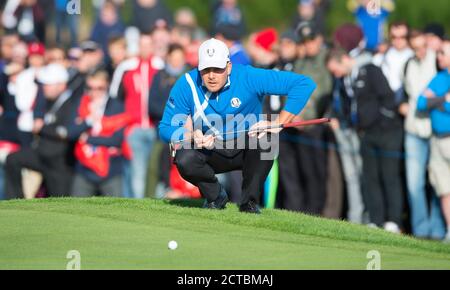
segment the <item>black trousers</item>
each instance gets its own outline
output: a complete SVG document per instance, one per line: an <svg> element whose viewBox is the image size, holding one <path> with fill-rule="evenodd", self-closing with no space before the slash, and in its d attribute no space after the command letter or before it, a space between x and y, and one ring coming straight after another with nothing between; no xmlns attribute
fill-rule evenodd
<svg viewBox="0 0 450 290"><path fill-rule="evenodd" d="M381 131L382 130L360 134L361 140L361 152L363 164L363 172L362 185L364 202L368 210L371 222L382 227L384 223L389 221L397 223L400 227L402 224L402 213L404 204L404 200L402 186L402 175L401 171L402 161L401 154L403 142L403 130L400 128Z"/></svg>
<svg viewBox="0 0 450 290"><path fill-rule="evenodd" d="M170 148L168 144L164 143L160 154L160 161L158 181L163 183L165 187L169 187L170 185L170 175L171 165Z"/></svg>
<svg viewBox="0 0 450 290"><path fill-rule="evenodd" d="M27 148L8 156L5 166L6 195L6 199L11 199L24 198L24 195L22 185L22 168L30 169L41 173L43 177L49 196L56 197L70 195L70 191L72 183L72 173L71 169L67 164L67 160L66 156L54 156L51 158L45 158L39 155L37 151L30 148Z"/></svg>
<svg viewBox="0 0 450 290"><path fill-rule="evenodd" d="M280 169L280 182L283 189L282 195L278 201L281 208L293 211L299 211L314 215L321 215L325 205L327 185L327 157L328 153L327 149L324 145L325 126L315 126L299 132L295 129L286 130L281 138L280 147L279 165Z"/></svg>
<svg viewBox="0 0 450 290"><path fill-rule="evenodd" d="M178 150L174 161L181 175L184 179L198 187L203 197L210 202L214 201L218 197L221 187L215 175L236 170L242 170L243 179L242 184L242 194L240 204L246 204L252 200L259 205L264 183L272 167L274 159L269 159L264 153L275 150L272 148L268 149L267 144L262 147L259 143L252 146L248 146L244 149L219 149L207 150L185 149ZM251 142L257 142L253 138ZM247 138L246 145L249 145Z"/></svg>

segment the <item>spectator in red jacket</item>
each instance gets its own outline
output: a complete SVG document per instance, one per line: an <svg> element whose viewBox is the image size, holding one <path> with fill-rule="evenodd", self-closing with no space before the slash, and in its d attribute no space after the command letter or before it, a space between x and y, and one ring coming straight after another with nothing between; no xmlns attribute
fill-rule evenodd
<svg viewBox="0 0 450 290"><path fill-rule="evenodd" d="M125 122L123 122L123 105L119 100L109 98L108 93L109 78L107 71L99 70L88 75L87 80L87 94L82 97L74 113L73 123L69 128L69 138L76 140L75 151L75 155L77 162L75 170L75 176L72 189L72 196L81 197L93 196L99 193L104 196L112 196L117 197L121 196L122 190L122 152L121 148L123 141Z"/></svg>
<svg viewBox="0 0 450 290"><path fill-rule="evenodd" d="M149 94L153 79L158 70L164 66L163 62L153 56L153 39L151 33L143 33L140 38L140 56L135 61L134 67L125 73L122 80L124 94L125 110L131 119L131 124L127 131L127 141L130 146L132 153L130 165L125 167L125 172L129 171L131 180L126 180L129 184L128 189L131 189L131 196L137 198L143 198L145 194L146 179L150 155L152 151L156 136L155 124L148 112L149 100Z"/></svg>

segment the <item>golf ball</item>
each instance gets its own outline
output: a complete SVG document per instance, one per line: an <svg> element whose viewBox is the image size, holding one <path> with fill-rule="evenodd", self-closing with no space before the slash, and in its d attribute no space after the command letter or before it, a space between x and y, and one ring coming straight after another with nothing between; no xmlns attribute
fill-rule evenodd
<svg viewBox="0 0 450 290"><path fill-rule="evenodd" d="M171 250L173 250L177 249L178 245L176 241L170 241L168 244L168 248Z"/></svg>

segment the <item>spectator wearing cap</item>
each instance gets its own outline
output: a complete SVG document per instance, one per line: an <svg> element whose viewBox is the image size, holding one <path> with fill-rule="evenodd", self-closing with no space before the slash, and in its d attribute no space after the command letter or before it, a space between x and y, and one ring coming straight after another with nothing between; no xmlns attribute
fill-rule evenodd
<svg viewBox="0 0 450 290"><path fill-rule="evenodd" d="M104 2L102 6L98 17L93 27L91 32L90 39L91 40L99 44L102 49L105 56L107 56L109 62L108 45L109 40L113 37L123 36L125 31L125 26L122 21L118 12L117 8L114 3L110 0Z"/></svg>
<svg viewBox="0 0 450 290"><path fill-rule="evenodd" d="M243 37L246 32L246 26L243 14L238 4L238 0L217 0L213 7L213 21L212 32L217 31L217 28L223 25L230 25L236 27L238 36L239 39Z"/></svg>
<svg viewBox="0 0 450 290"><path fill-rule="evenodd" d="M44 122L41 128L36 128L35 134L39 136L35 144L32 148L23 148L19 151L7 157L5 171L7 199L24 198L24 191L22 187L22 169L30 169L38 172L42 174L47 190L48 195L53 196L66 196L70 193L70 189L72 180L71 148L70 144L67 140L67 131L66 127L70 119L70 114L72 107L69 101L72 92L67 91L68 73L64 67L57 64L51 64L40 71L37 78L43 87L43 93L45 97L45 109Z"/></svg>
<svg viewBox="0 0 450 290"><path fill-rule="evenodd" d="M82 49L78 47L73 47L75 48L70 48L67 52L67 63L68 61L67 67L68 65L69 79L71 80L77 75L79 62L83 53Z"/></svg>
<svg viewBox="0 0 450 290"><path fill-rule="evenodd" d="M447 226L447 233L445 239L446 242L450 242L450 149L450 128L449 124L450 120L450 42L447 38L443 43L438 55L439 66L444 69L436 75L426 89L419 98L417 104L417 110L421 112L429 112L432 125L433 136L431 140L431 148L429 166L429 175L430 181L441 201L441 207Z"/></svg>
<svg viewBox="0 0 450 290"><path fill-rule="evenodd" d="M334 47L338 47L341 48L347 52L353 54L352 51L355 50L363 50L365 45L363 32L361 28L354 24L347 23L340 26L336 29L333 35L333 41Z"/></svg>
<svg viewBox="0 0 450 290"><path fill-rule="evenodd" d="M330 0L299 0L297 7L297 12L292 23L292 29L297 29L299 25L303 22L309 22L313 24L321 34L325 34L325 19L326 13L329 8L330 4Z"/></svg>
<svg viewBox="0 0 450 290"><path fill-rule="evenodd" d="M251 65L251 60L240 41L240 36L239 27L232 25L220 25L216 30L215 38L222 41L226 44L230 51L230 58L232 63L246 65Z"/></svg>
<svg viewBox="0 0 450 290"><path fill-rule="evenodd" d="M248 52L254 66L262 68L274 68L278 60L278 55L276 52L276 46L278 42L278 32L273 28L268 28L252 34L251 34L249 39L248 46Z"/></svg>
<svg viewBox="0 0 450 290"><path fill-rule="evenodd" d="M434 192L430 194L432 202L428 202L426 186L427 180L426 174L430 148L430 141L432 133L431 122L428 113L417 112L417 100L437 73L436 64L437 59L435 52L427 47L427 42L426 35L419 31L412 31L409 37L410 44L416 55L407 62L405 69L405 89L406 97L403 104L400 107L400 112L405 118L405 146L406 176L408 195L408 199L411 212L410 216L412 232L416 237L423 238L442 239L445 235L445 227L443 220L438 198Z"/></svg>
<svg viewBox="0 0 450 290"><path fill-rule="evenodd" d="M73 95L72 99L79 100L84 93L86 77L88 73L95 71L104 67L104 55L102 50L99 45L95 42L91 41L85 41L80 46L81 50L81 54L78 55L78 59L75 63L76 66L74 71L72 73L68 85Z"/></svg>
<svg viewBox="0 0 450 290"><path fill-rule="evenodd" d="M287 30L281 35L280 40L279 49L278 47L279 55L279 66L280 70L287 71L293 71L296 62L298 58L298 50L299 38L297 33L293 30Z"/></svg>
<svg viewBox="0 0 450 290"><path fill-rule="evenodd" d="M325 127L321 126L313 126L306 129L295 129L283 132L281 138L285 141L282 149L280 146L280 158L284 161L280 163L280 171L286 174L281 174L282 183L285 187L286 196L291 196L289 208L307 213L317 215L322 215L325 205L327 190L324 180L328 180L326 175L327 169L327 151L317 145L324 141L325 137ZM297 32L299 41L305 48L305 57L296 61L294 68L295 72L311 76L318 86L301 114L295 118L298 120L308 120L318 118L323 116L324 110L320 110L320 103L325 96L331 92L331 77L325 66L325 62L326 50L323 37L314 25L308 22L305 22L299 25ZM302 144L299 139L308 139L308 144ZM292 179L294 175L302 177ZM296 158L289 158L289 156L296 156Z"/></svg>
<svg viewBox="0 0 450 290"><path fill-rule="evenodd" d="M45 62L45 57L46 49L43 43L35 42L33 42L28 44L28 62L29 68L40 68L44 66Z"/></svg>
<svg viewBox="0 0 450 290"><path fill-rule="evenodd" d="M69 0L54 0L55 8L55 17L56 39L56 43L61 44L59 43L64 43L62 38L62 34L64 30L69 30L70 34L70 42L64 45L70 45L70 47L76 47L78 43L78 28L79 16L76 14L69 14L67 11L67 7L69 3Z"/></svg>
<svg viewBox="0 0 450 290"><path fill-rule="evenodd" d="M78 104L73 109L71 123L68 127L68 139L76 141L74 154L76 158L75 175L71 192L74 197L85 197L97 195L119 197L122 193L122 169L123 165L122 154L122 148L124 136L124 132L127 122L127 118L124 112L123 103L116 99L112 99L108 97L109 77L107 71L99 70L89 74L87 78L87 91Z"/></svg>
<svg viewBox="0 0 450 290"><path fill-rule="evenodd" d="M331 76L325 65L325 59L327 52L327 48L325 45L323 35L319 32L315 26L310 23L305 22L300 25L297 31L300 43L305 47L305 57L296 61L294 70L295 72L309 75L317 82L317 88L310 100L309 103L303 112L302 118L308 120L317 118L321 115L320 111L324 109L319 108L318 106L322 98L331 92L332 82Z"/></svg>
<svg viewBox="0 0 450 290"><path fill-rule="evenodd" d="M348 9L354 14L358 23L363 30L366 43L365 48L370 51L376 51L379 45L384 42L385 27L389 16L395 8L395 4L393 0L382 0L378 1L366 0L348 0ZM380 3L379 7L376 3Z"/></svg>

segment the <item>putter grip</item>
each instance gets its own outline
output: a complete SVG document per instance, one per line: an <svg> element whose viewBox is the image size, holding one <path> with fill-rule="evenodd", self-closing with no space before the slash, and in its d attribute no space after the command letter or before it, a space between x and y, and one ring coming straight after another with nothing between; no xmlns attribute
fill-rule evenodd
<svg viewBox="0 0 450 290"><path fill-rule="evenodd" d="M323 119L318 119L306 121L302 121L289 123L283 125L283 128L288 128L304 126L315 125L320 124L327 123L331 122L329 118L321 118Z"/></svg>

